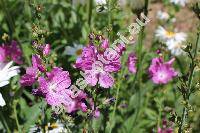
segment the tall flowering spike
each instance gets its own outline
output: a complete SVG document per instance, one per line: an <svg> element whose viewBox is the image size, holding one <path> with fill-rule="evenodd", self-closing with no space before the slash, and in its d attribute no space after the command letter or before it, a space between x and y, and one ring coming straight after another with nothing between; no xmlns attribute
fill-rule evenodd
<svg viewBox="0 0 200 133"><path fill-rule="evenodd" d="M137 58L135 54L134 53L130 53L128 57L127 65L128 67L129 72L134 73L132 74L136 73L136 66Z"/></svg>
<svg viewBox="0 0 200 133"><path fill-rule="evenodd" d="M158 57L160 58L156 58L152 59L152 62L150 67L149 68L149 73L151 77L153 82L156 84L166 84L170 81L176 76L177 76L178 72L176 72L172 66L172 64L174 61L174 59L169 60L171 61L165 62L164 62L162 57Z"/></svg>

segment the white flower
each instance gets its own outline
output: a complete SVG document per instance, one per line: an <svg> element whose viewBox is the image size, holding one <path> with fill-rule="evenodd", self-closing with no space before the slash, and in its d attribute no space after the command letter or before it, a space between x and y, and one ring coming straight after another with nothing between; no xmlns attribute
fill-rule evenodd
<svg viewBox="0 0 200 133"><path fill-rule="evenodd" d="M69 131L64 127L64 124L63 124L58 121L56 123L52 123L51 126L49 123L49 127L53 128L51 129L53 130L49 130L48 133L63 133L61 132L65 133Z"/></svg>
<svg viewBox="0 0 200 133"><path fill-rule="evenodd" d="M168 20L170 16L169 15L167 12L164 12L160 10L157 12L157 16L156 17L161 20Z"/></svg>
<svg viewBox="0 0 200 133"><path fill-rule="evenodd" d="M48 123L49 124L45 126L45 128L46 132L44 133L66 133L69 131L65 128L64 124L62 124L59 120L54 123L50 123L52 124ZM29 133L36 133L37 132L38 133L42 133L42 127L39 125L32 125L29 130Z"/></svg>
<svg viewBox="0 0 200 133"><path fill-rule="evenodd" d="M6 104L3 98L1 92L0 94L0 106L2 106L2 107L6 105Z"/></svg>
<svg viewBox="0 0 200 133"><path fill-rule="evenodd" d="M107 12L108 9L106 3L107 5L106 0L95 0L96 4L96 12L100 13L104 13Z"/></svg>
<svg viewBox="0 0 200 133"><path fill-rule="evenodd" d="M186 47L181 43L183 42L179 42L174 40L170 40L166 42L166 47L167 45L168 50L170 50L172 55L178 56L186 53L184 51L183 49Z"/></svg>
<svg viewBox="0 0 200 133"><path fill-rule="evenodd" d="M12 61L8 63L6 63L0 62L0 87L2 87L8 84L9 84L10 77L11 78L15 76L19 73L19 68L20 67L16 66L11 67L13 62ZM1 92L0 94L0 106L5 106L6 104L3 98Z"/></svg>
<svg viewBox="0 0 200 133"><path fill-rule="evenodd" d="M64 54L67 55L71 55L80 56L82 52L83 46L83 45L74 44L74 46L72 47L70 46L66 46L65 49Z"/></svg>
<svg viewBox="0 0 200 133"><path fill-rule="evenodd" d="M19 71L19 66L12 66L13 62L12 61L7 63L0 62L0 87L2 87L8 84L9 84L10 77L11 78L15 76L18 75Z"/></svg>
<svg viewBox="0 0 200 133"><path fill-rule="evenodd" d="M166 41L173 40L179 42L187 41L186 40L187 36L186 34L182 32L178 32L168 31L161 26L159 26L157 30L155 32L155 36L162 41L166 43Z"/></svg>
<svg viewBox="0 0 200 133"><path fill-rule="evenodd" d="M176 5L185 6L188 1L189 0L170 0L170 2L176 4Z"/></svg>
<svg viewBox="0 0 200 133"><path fill-rule="evenodd" d="M181 32L176 32L168 31L162 27L160 25L159 27L156 31L156 35L155 36L163 42L165 43L168 49L169 50L170 50L172 55L179 56L177 55L185 54L184 50L183 52L184 45L182 44L185 40L186 42L187 36L185 33Z"/></svg>
<svg viewBox="0 0 200 133"><path fill-rule="evenodd" d="M96 0L96 4L99 5L105 5L106 4L106 0Z"/></svg>

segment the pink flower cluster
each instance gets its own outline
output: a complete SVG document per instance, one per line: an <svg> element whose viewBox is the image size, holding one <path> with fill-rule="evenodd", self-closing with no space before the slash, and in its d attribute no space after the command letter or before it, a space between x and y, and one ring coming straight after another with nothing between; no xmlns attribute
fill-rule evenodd
<svg viewBox="0 0 200 133"><path fill-rule="evenodd" d="M158 129L158 133L173 133L173 129L171 127L167 127L168 124L166 120L164 119L162 123L162 128L159 127Z"/></svg>
<svg viewBox="0 0 200 133"><path fill-rule="evenodd" d="M10 60L11 60L18 64L22 64L23 62L21 56L22 58L22 52L17 42L13 40L12 40L10 44L7 43L2 45L1 47L0 45L0 62L6 62Z"/></svg>
<svg viewBox="0 0 200 133"><path fill-rule="evenodd" d="M47 70L40 56L38 55L33 55L32 58L32 66L27 68L26 70L26 74L24 74L21 78L20 82L22 86L31 86L34 84L38 84L38 88L33 90L33 94L38 95L44 97L47 103L52 106L63 107L64 105L65 110L67 113L71 113L75 111L80 110L84 112L88 112L88 107L87 107L85 102L87 98L87 94L80 90L79 91L75 97L74 92L73 90L69 88L71 84L71 81L70 76L68 71L63 71L63 69L59 67L53 67L51 71L47 71ZM94 109L93 101L91 99L90 101L90 105L93 111L95 117L99 117L99 111L98 109ZM43 53L44 55L48 55L44 52ZM47 53L49 53L49 50L47 50Z"/></svg>
<svg viewBox="0 0 200 133"><path fill-rule="evenodd" d="M178 72L176 72L172 66L173 63L175 59L174 58L168 61L169 62L164 62L162 57L158 57L160 58L156 58L152 59L152 62L149 68L149 73L153 82L156 84L165 84L172 80L176 75L177 77Z"/></svg>
<svg viewBox="0 0 200 133"><path fill-rule="evenodd" d="M137 58L135 54L134 53L130 53L128 57L127 65L128 67L129 72L134 73L132 74L136 73L137 68L136 70L136 68Z"/></svg>
<svg viewBox="0 0 200 133"><path fill-rule="evenodd" d="M109 47L109 43L107 39L102 39L99 46L95 46L95 44L91 43L88 46L84 47L82 53L80 57L78 57L74 66L76 67L74 68L82 69L80 70L84 71L84 77L88 85L94 86L98 84L102 87L104 88L108 88L112 87L114 83L114 79L111 73L116 72L120 70L121 66L120 58L122 53L125 49L123 46L124 45L119 44L116 48L118 49L116 50L115 50Z"/></svg>

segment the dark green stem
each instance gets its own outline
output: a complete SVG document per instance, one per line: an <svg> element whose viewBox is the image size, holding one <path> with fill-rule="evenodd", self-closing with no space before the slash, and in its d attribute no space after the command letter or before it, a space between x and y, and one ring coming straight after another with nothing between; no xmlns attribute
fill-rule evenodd
<svg viewBox="0 0 200 133"><path fill-rule="evenodd" d="M11 132L5 119L1 111L0 110L0 115L2 123L3 124L7 131L7 133L11 133Z"/></svg>
<svg viewBox="0 0 200 133"><path fill-rule="evenodd" d="M139 114L141 103L141 90L140 90L142 79L142 55L143 45L144 35L144 31L145 27L141 27L141 30L139 34L138 41L138 45L137 49L138 53L137 68L137 72L134 80L134 87L135 85L136 78L138 82L137 81L137 85L138 91L137 89L138 99L138 106L136 110L136 114L134 122L134 126L136 124ZM148 14L148 5L149 1L147 0L145 0L144 13L145 16L149 15ZM145 22L145 20L141 20L144 22Z"/></svg>
<svg viewBox="0 0 200 133"><path fill-rule="evenodd" d="M88 24L90 28L90 32L91 31L91 27L92 29L91 24L92 14L93 4L93 0L88 0Z"/></svg>
<svg viewBox="0 0 200 133"><path fill-rule="evenodd" d="M194 75L194 72L196 64L195 65L194 59L196 58L198 50L198 44L200 43L199 38L200 40L200 35L198 32L197 37L197 39L194 50L194 54L192 58L191 56L192 60L191 67L191 71L189 77L188 86L187 84L188 88L186 95L183 95L183 98L186 103L185 108L184 106L183 111L181 121L178 132L181 133L183 132L184 126L187 122L188 116L188 110L187 105L189 101L192 87L192 83Z"/></svg>
<svg viewBox="0 0 200 133"><path fill-rule="evenodd" d="M16 109L17 103L18 102L14 101L13 106L14 114L16 123L18 130L18 132L21 132L21 129L19 123Z"/></svg>

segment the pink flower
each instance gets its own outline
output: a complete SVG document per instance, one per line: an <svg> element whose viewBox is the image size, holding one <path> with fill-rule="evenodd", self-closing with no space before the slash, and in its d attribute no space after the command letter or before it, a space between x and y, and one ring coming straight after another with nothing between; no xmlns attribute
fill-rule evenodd
<svg viewBox="0 0 200 133"><path fill-rule="evenodd" d="M22 55L22 52L17 42L13 40L11 43L9 51L9 55L10 55L12 60L18 64L22 64L23 63L21 59Z"/></svg>
<svg viewBox="0 0 200 133"><path fill-rule="evenodd" d="M102 48L96 48L95 46L91 45L88 46L84 48L81 56L76 60L75 67L80 69L84 71L85 72L85 76L86 81L89 85L94 86L98 83L101 87L105 88L109 88L113 86L114 82L114 79L111 74L113 72L117 72L120 70L121 66L120 60L120 56L117 51L114 50L110 48L108 48L108 41L106 40L104 40L100 46Z"/></svg>
<svg viewBox="0 0 200 133"><path fill-rule="evenodd" d="M45 67L42 65L42 61L38 55L33 55L32 58L32 65L33 65L32 67L28 67L26 70L26 74L22 76L20 80L20 84L23 86L30 86L34 84L35 83L38 76L39 71L40 72L44 72L45 71Z"/></svg>
<svg viewBox="0 0 200 133"><path fill-rule="evenodd" d="M48 55L49 55L51 50L50 49L50 44L46 44L44 48L43 49L43 55L47 56Z"/></svg>
<svg viewBox="0 0 200 133"><path fill-rule="evenodd" d="M99 118L100 117L100 113L99 108L95 107L94 102L91 98L89 101L90 101L90 105L92 110L92 116L95 118Z"/></svg>
<svg viewBox="0 0 200 133"><path fill-rule="evenodd" d="M128 57L128 59L127 63L129 72L134 73L132 74L136 73L136 66L137 58L135 54L134 53L130 53Z"/></svg>
<svg viewBox="0 0 200 133"><path fill-rule="evenodd" d="M54 97L54 93L56 98L56 94L60 94L58 93L64 90L70 86L71 84L71 80L69 74L69 72L67 71L63 71L62 68L55 67L51 72L47 72L46 74L47 76L46 80L44 77L40 77L38 78L39 86L38 90L40 90L43 94L48 95L52 95L50 96ZM46 96L47 102L48 100L48 96Z"/></svg>
<svg viewBox="0 0 200 133"><path fill-rule="evenodd" d="M6 51L4 47L0 47L0 62L4 62L6 59Z"/></svg>
<svg viewBox="0 0 200 133"><path fill-rule="evenodd" d="M159 127L158 129L158 133L173 133L173 128L169 127L166 126L168 125L166 120L164 119L162 123L162 128Z"/></svg>
<svg viewBox="0 0 200 133"><path fill-rule="evenodd" d="M160 58L154 58L152 61L152 63L150 67L149 68L149 73L152 79L155 84L165 84L172 80L175 76L177 76L178 73L176 72L172 66L172 62L173 63L175 59L174 58L167 62L165 62L164 63L163 58L159 57Z"/></svg>
<svg viewBox="0 0 200 133"><path fill-rule="evenodd" d="M86 70L90 70L92 69L92 65L97 59L97 51L95 47L91 45L83 48L81 56L77 58L75 65L75 68L78 68L84 71Z"/></svg>
<svg viewBox="0 0 200 133"><path fill-rule="evenodd" d="M74 98L72 98L73 93L70 89L66 89L66 93L69 97L70 95L71 102L69 102L66 100L63 101L63 105L64 105L67 112L70 113L75 111L80 110L83 112L87 112L87 108L88 109L86 105L83 101L85 101L87 98L86 92L85 94L84 92L80 90L78 93L78 96Z"/></svg>
<svg viewBox="0 0 200 133"><path fill-rule="evenodd" d="M17 42L13 40L11 43L12 44L2 44L4 45L0 47L0 61L3 62L7 61L7 59L11 59L12 60L16 63L18 64L22 64L23 63L21 58L22 56L22 52Z"/></svg>

